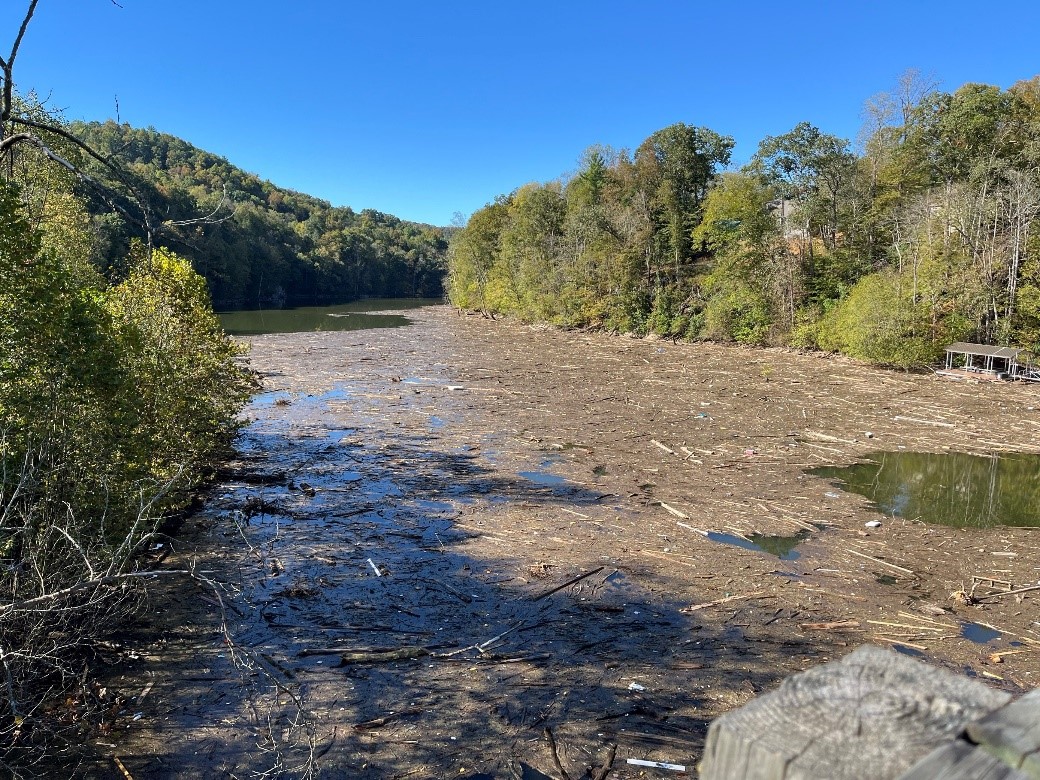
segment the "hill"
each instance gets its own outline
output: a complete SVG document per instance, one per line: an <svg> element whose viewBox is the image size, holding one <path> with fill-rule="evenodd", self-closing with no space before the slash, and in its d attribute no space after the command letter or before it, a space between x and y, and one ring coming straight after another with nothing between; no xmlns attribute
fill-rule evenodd
<svg viewBox="0 0 1040 780"><path fill-rule="evenodd" d="M348 207L335 207L323 200L277 186L179 138L158 131L110 122L73 123L70 130L102 155L118 161L132 174L153 213L169 225L213 214L213 219L165 233L162 241L187 258L206 279L217 309L286 302L293 304L336 302L366 297L440 297L447 245L445 229L409 222L368 208L357 213ZM96 218L104 258L113 265L126 255L127 244L135 234L132 228L99 203Z"/></svg>

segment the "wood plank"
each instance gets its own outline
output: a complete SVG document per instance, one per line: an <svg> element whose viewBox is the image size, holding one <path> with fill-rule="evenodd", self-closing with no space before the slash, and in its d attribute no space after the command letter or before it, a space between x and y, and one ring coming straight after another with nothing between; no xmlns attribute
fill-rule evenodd
<svg viewBox="0 0 1040 780"><path fill-rule="evenodd" d="M897 777L935 749L955 739L968 723L978 720L1008 703L1011 695L990 688L982 683L881 648L864 645L844 658L787 678L777 690L715 720L709 728L700 777L705 780L737 778L847 780L862 778L865 766L874 780L889 780Z"/></svg>
<svg viewBox="0 0 1040 780"><path fill-rule="evenodd" d="M1028 780L1028 776L1010 767L999 759L963 740L957 740L939 748L932 752L899 778L899 780L934 780L939 777L945 780Z"/></svg>
<svg viewBox="0 0 1040 780"><path fill-rule="evenodd" d="M982 748L1011 766L1020 769L1029 777L1040 778L1040 689L1037 689L980 720L968 725L967 731L970 738Z"/></svg>

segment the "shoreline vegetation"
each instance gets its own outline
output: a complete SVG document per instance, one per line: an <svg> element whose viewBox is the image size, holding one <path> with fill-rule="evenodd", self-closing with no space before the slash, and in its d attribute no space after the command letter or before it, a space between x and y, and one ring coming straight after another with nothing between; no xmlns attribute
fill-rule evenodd
<svg viewBox="0 0 1040 780"><path fill-rule="evenodd" d="M510 313L524 320L675 338L821 349L900 368L932 366L952 341L1023 346L1035 355L1040 344L1040 243L1035 226L1040 213L1040 76L1005 89L970 83L951 93L940 92L914 72L908 72L893 92L874 96L866 104L859 148L804 121L784 135L765 138L747 166L728 170L733 140L710 129L678 123L653 133L633 152L597 146L587 149L573 178L522 186L476 212L450 240L448 297L455 306L491 314Z"/></svg>

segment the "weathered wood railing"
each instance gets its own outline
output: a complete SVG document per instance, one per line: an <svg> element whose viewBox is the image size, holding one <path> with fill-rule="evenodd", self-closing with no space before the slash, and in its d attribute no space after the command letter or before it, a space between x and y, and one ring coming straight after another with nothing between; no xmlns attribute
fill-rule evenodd
<svg viewBox="0 0 1040 780"><path fill-rule="evenodd" d="M878 647L862 646L843 659L788 677L779 688L712 722L700 771L701 780L850 780L857 777L875 780L920 780L933 779L1040 780L1040 688L1012 702L1010 694L993 689L979 682Z"/></svg>

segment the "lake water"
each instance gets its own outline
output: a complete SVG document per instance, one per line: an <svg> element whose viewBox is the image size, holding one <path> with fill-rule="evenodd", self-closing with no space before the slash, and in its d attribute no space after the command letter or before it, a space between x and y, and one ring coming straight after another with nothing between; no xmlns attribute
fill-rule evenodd
<svg viewBox="0 0 1040 780"><path fill-rule="evenodd" d="M907 452L870 453L862 462L845 467L822 467L810 470L811 474L837 480L837 486L870 499L883 514L957 527L1025 526L1040 527L1040 456L1025 454L982 456L959 453L934 454Z"/></svg>
<svg viewBox="0 0 1040 780"><path fill-rule="evenodd" d="M254 335L270 333L359 330L374 328L399 327L412 323L405 313L423 306L442 304L441 299L368 299L335 306L250 310L217 312L223 328L232 335Z"/></svg>

